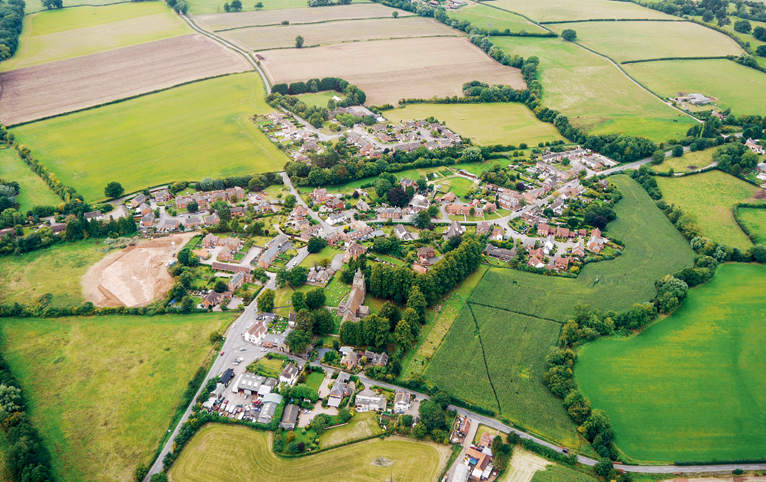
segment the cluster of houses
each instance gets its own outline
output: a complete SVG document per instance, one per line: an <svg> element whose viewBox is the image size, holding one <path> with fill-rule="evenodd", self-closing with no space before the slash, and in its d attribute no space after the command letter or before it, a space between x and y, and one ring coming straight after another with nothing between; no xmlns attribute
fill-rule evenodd
<svg viewBox="0 0 766 482"><path fill-rule="evenodd" d="M609 241L598 228L594 228L589 236L586 229L572 230L565 227L548 225L544 223L539 223L536 228L539 235L548 237L541 243L532 239L527 239L522 243L529 256L527 263L530 267L555 271L566 271L569 267L574 258L580 259L584 258L587 251L597 254L601 253L604 247ZM554 253L555 241L570 242L569 252Z"/></svg>
<svg viewBox="0 0 766 482"><path fill-rule="evenodd" d="M575 148L560 152L547 152L541 156L541 162L537 164L536 169L549 169L551 164L562 162L564 159L568 159L572 168L570 172L578 172L582 170L589 170L593 172L597 172L618 165L615 161L607 157L576 145Z"/></svg>

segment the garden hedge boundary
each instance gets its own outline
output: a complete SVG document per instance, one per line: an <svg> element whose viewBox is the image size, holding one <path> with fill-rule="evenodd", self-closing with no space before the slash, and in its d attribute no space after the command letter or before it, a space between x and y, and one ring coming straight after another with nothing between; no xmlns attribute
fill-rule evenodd
<svg viewBox="0 0 766 482"><path fill-rule="evenodd" d="M740 219L740 208L762 209L766 210L766 204L746 203L738 203L733 206L732 213L736 223L754 245L758 244L755 239L753 234L746 224Z"/></svg>

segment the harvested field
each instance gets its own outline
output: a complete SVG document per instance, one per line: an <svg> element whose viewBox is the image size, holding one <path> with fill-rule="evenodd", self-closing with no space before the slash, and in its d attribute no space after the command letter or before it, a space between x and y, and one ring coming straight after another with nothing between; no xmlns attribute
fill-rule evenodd
<svg viewBox="0 0 766 482"><path fill-rule="evenodd" d="M487 4L472 3L465 7L449 13L450 18L469 21L473 25L479 28L489 31L501 31L520 32L545 33L544 29L530 22L521 16L510 12L491 7Z"/></svg>
<svg viewBox="0 0 766 482"><path fill-rule="evenodd" d="M241 56L200 34L194 34L157 41L64 61L0 73L0 82L2 89L0 96L0 122L10 125L31 121L93 106L212 76L248 70L249 66Z"/></svg>
<svg viewBox="0 0 766 482"><path fill-rule="evenodd" d="M640 19L675 18L661 12L649 9L633 3L607 0L540 0L536 1L522 0L495 0L491 5L507 10L523 14L539 22L570 20L605 19Z"/></svg>
<svg viewBox="0 0 766 482"><path fill-rule="evenodd" d="M536 472L540 471L544 471L547 466L551 465L551 462L518 446L513 449L513 455L510 462L510 466L500 479L501 482L530 482L533 478Z"/></svg>
<svg viewBox="0 0 766 482"><path fill-rule="evenodd" d="M221 36L246 49L258 51L279 48L294 48L296 36L300 35L306 40L303 48L346 42L422 37L445 36L453 37L461 35L461 33L433 19L419 17L399 18L395 19L390 17L383 19L366 19L298 25L243 28L222 32Z"/></svg>
<svg viewBox="0 0 766 482"><path fill-rule="evenodd" d="M494 84L506 84L518 89L524 88L524 81L518 69L500 65L464 38L421 38L334 45L309 49L293 49L275 50L262 54L264 58L262 63L273 83L301 81L313 77L336 76L343 78L357 85L366 92L368 104L396 103L401 98L430 98L434 96L445 96L460 95L463 82L479 80Z"/></svg>
<svg viewBox="0 0 766 482"><path fill-rule="evenodd" d="M279 25L286 20L292 25L304 23L326 22L328 21L384 17L389 18L394 10L399 11L399 18L414 15L405 11L391 8L378 4L351 4L342 6L312 7L277 10L214 14L195 16L194 19L201 25L213 30L258 26Z"/></svg>
<svg viewBox="0 0 766 482"><path fill-rule="evenodd" d="M168 292L174 280L167 269L167 265L177 253L196 233L185 233L168 237L146 240L117 252L111 253L90 268L81 280L84 297L98 306L125 306L132 307L145 305Z"/></svg>
<svg viewBox="0 0 766 482"><path fill-rule="evenodd" d="M182 20L165 5L159 2L132 2L108 6L68 8L43 12L26 17L18 51L12 58L0 63L0 71L8 71L40 64L88 55L147 42L188 34L193 32Z"/></svg>

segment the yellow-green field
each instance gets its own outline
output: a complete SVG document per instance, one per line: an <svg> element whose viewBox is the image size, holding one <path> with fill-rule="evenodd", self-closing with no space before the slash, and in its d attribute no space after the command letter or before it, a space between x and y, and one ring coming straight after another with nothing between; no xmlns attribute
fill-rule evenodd
<svg viewBox="0 0 766 482"><path fill-rule="evenodd" d="M738 55L744 51L734 40L723 34L691 22L657 22L649 21L615 22L588 22L550 25L555 31L560 32L567 28L577 31L577 41L619 62L654 58Z"/></svg>
<svg viewBox="0 0 766 482"><path fill-rule="evenodd" d="M375 412L357 413L347 424L327 431L320 436L319 441L322 448L334 446L350 441L356 440L384 432L378 424L377 419L378 415Z"/></svg>
<svg viewBox="0 0 766 482"><path fill-rule="evenodd" d="M753 242L757 244L766 245L766 209L758 208L738 208L738 216L740 221L748 231Z"/></svg>
<svg viewBox="0 0 766 482"><path fill-rule="evenodd" d="M378 481L382 480L411 481L436 480L452 452L449 446L416 441L409 439L390 438L385 440L376 439L342 447L314 455L292 459L279 458L271 450L271 434L240 426L209 424L201 429L189 442L169 471L169 480L179 482L219 480L267 480L271 482L326 481L348 480L361 481Z"/></svg>
<svg viewBox="0 0 766 482"><path fill-rule="evenodd" d="M507 52L525 57L536 56L540 58L540 75L543 88L544 104L567 115L571 123L593 134L616 133L641 136L657 141L683 137L687 130L696 123L687 116L673 109L635 84L616 68L601 57L573 44L557 39L510 37L492 37L493 43ZM622 4L626 2L608 2Z"/></svg>
<svg viewBox="0 0 766 482"><path fill-rule="evenodd" d="M716 98L715 104L721 109L731 108L735 114L759 114L766 111L766 96L759 94L766 91L766 75L755 70L724 59L714 60L690 60L646 62L622 65L626 71L659 95L668 98L676 97L679 92L697 92Z"/></svg>
<svg viewBox="0 0 766 482"><path fill-rule="evenodd" d="M712 155L716 148L712 148L700 151L692 151L684 152L683 156L679 157L667 157L661 164L653 166L653 170L657 172L668 172L671 168L675 172L679 173L683 172L694 171L708 166L713 162Z"/></svg>
<svg viewBox="0 0 766 482"><path fill-rule="evenodd" d="M131 2L122 4L94 7L85 6L43 12L25 17L19 48L14 57L0 64L0 70L7 71L54 61L67 59L96 53L146 42L182 35L193 32L180 18L162 2Z"/></svg>
<svg viewBox="0 0 766 482"><path fill-rule="evenodd" d="M21 126L12 130L21 142L32 147L37 159L51 169L64 184L73 186L88 200L103 199L103 188L111 181L119 181L127 192L177 180L197 180L281 170L288 159L256 126L250 118L257 113L264 113L270 110L265 101L262 81L256 73L243 73L189 84L158 93L98 108Z"/></svg>
<svg viewBox="0 0 766 482"><path fill-rule="evenodd" d="M745 249L752 245L745 234L738 226L733 216L732 207L739 202L757 202L753 197L759 188L720 171L714 171L676 178L657 177L657 182L667 203L676 205L692 217L704 236L729 246Z"/></svg>
<svg viewBox="0 0 766 482"><path fill-rule="evenodd" d="M521 13L538 22L569 20L604 19L638 19L675 18L661 12L642 7L631 2L623 2L607 0L540 0L536 1L522 0L495 0L491 4L507 10Z"/></svg>
<svg viewBox="0 0 766 482"><path fill-rule="evenodd" d="M518 103L489 103L487 104L412 104L382 113L386 118L394 121L423 119L433 116L460 135L471 139L474 143L482 145L499 144L503 145L526 143L530 145L562 139L557 130L552 124L540 122L527 107Z"/></svg>
<svg viewBox="0 0 766 482"><path fill-rule="evenodd" d="M242 2L243 11L260 10L266 11L270 10L293 9L307 7L307 0L261 0L263 7L258 9L254 6L259 2ZM217 0L189 0L189 13L194 15L220 13L225 12L224 5L227 1ZM352 0L353 3L367 3L366 1Z"/></svg>
<svg viewBox="0 0 766 482"><path fill-rule="evenodd" d="M63 202L48 186L42 179L38 176L23 162L14 149L8 148L0 148L0 179L19 182L20 188L20 193L16 198L20 212L25 212L35 206L41 205L56 206Z"/></svg>
<svg viewBox="0 0 766 482"><path fill-rule="evenodd" d="M448 17L470 22L474 26L489 31L504 31L508 30L515 33L521 32L534 33L545 33L544 29L530 22L521 16L507 11L491 7L492 4L485 4L469 3L469 5L449 13Z"/></svg>
<svg viewBox="0 0 766 482"><path fill-rule="evenodd" d="M196 371L211 356L210 333L226 328L233 315L219 314L170 315L150 317L124 316L101 316L85 318L27 319L3 319L0 325L4 354L13 372L21 382L30 405L32 418L52 456L54 472L57 480L131 480L137 464L150 462L181 401L184 390Z"/></svg>

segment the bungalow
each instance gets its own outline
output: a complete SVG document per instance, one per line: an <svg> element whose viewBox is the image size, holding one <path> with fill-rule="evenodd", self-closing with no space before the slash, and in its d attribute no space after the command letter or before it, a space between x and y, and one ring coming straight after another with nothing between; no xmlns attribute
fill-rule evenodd
<svg viewBox="0 0 766 482"><path fill-rule="evenodd" d="M355 405L357 412L361 412L374 411L378 412L386 410L386 397L377 393L369 388L366 388L355 395Z"/></svg>
<svg viewBox="0 0 766 482"><path fill-rule="evenodd" d="M410 393L402 390L397 390L395 394L394 401L394 414L400 414L405 413L410 407L410 402L411 398Z"/></svg>
<svg viewBox="0 0 766 482"><path fill-rule="evenodd" d="M282 420L280 424L280 428L287 430L292 430L295 428L300 410L298 406L294 404L289 404L285 407Z"/></svg>
<svg viewBox="0 0 766 482"><path fill-rule="evenodd" d="M284 368L281 373L279 379L280 384L284 383L290 386L292 386L295 382L299 372L299 369L297 365L293 363L288 363Z"/></svg>

